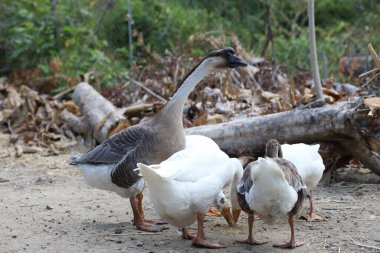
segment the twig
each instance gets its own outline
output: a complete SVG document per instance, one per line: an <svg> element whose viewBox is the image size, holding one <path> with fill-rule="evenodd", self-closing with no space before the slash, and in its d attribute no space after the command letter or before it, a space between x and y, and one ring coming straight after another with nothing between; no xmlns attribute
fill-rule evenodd
<svg viewBox="0 0 380 253"><path fill-rule="evenodd" d="M9 157L12 155L8 153L9 154L4 154L0 156L0 158L4 158Z"/></svg>
<svg viewBox="0 0 380 253"><path fill-rule="evenodd" d="M141 83L129 77L125 76L125 78L126 78L131 82L135 84L143 89L153 96L165 103L167 102L167 100L163 98L151 90Z"/></svg>
<svg viewBox="0 0 380 253"><path fill-rule="evenodd" d="M370 83L380 75L380 72L376 74L365 83L366 84L361 85L361 87L364 87Z"/></svg>
<svg viewBox="0 0 380 253"><path fill-rule="evenodd" d="M180 67L179 64L181 59L183 55L182 55L178 57L175 70L174 74L173 83L175 83L176 85L177 81L179 68Z"/></svg>
<svg viewBox="0 0 380 253"><path fill-rule="evenodd" d="M362 247L369 248L373 249L380 250L380 247L378 247L370 245L363 244L355 240L351 237L349 238L353 241L349 243Z"/></svg>
<svg viewBox="0 0 380 253"><path fill-rule="evenodd" d="M141 81L142 78L144 73L146 70L146 66L144 66L140 72L139 76L137 80L140 81Z"/></svg>
<svg viewBox="0 0 380 253"><path fill-rule="evenodd" d="M106 236L123 236L138 235L159 235L159 233L149 232L143 232L139 233L129 233L113 234L109 234Z"/></svg>
<svg viewBox="0 0 380 253"><path fill-rule="evenodd" d="M10 180L2 178L0 178L0 183L7 182L11 181Z"/></svg>
<svg viewBox="0 0 380 253"><path fill-rule="evenodd" d="M18 207L32 207L40 205L38 204L33 204L31 205L22 205Z"/></svg>
<svg viewBox="0 0 380 253"><path fill-rule="evenodd" d="M380 69L376 68L374 69L373 69L367 72L363 73L360 75L359 74L359 78L361 78L365 76L375 72L379 70L380 70Z"/></svg>
<svg viewBox="0 0 380 253"><path fill-rule="evenodd" d="M68 93L72 92L75 88L76 86L72 87L71 87L63 91L62 91L59 93L53 96L54 101L55 100L61 97L62 96L63 96Z"/></svg>
<svg viewBox="0 0 380 253"><path fill-rule="evenodd" d="M370 53L372 58L374 61L377 68L380 69L380 60L378 56L371 43L369 43L368 47L369 53Z"/></svg>

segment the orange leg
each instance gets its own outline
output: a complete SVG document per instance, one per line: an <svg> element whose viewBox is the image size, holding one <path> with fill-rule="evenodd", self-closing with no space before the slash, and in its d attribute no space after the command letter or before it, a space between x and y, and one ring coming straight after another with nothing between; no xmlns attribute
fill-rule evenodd
<svg viewBox="0 0 380 253"><path fill-rule="evenodd" d="M291 238L289 242L281 244L276 244L272 245L275 247L284 248L295 248L301 246L305 244L305 242L296 242L295 237L294 226L295 220L295 216L294 214L290 214L288 218L288 222L290 226L291 232Z"/></svg>
<svg viewBox="0 0 380 253"><path fill-rule="evenodd" d="M327 219L324 217L314 212L313 196L312 191L311 189L310 192L310 211L308 215L303 215L299 218L304 219L310 222L313 221L323 221Z"/></svg>
<svg viewBox="0 0 380 253"><path fill-rule="evenodd" d="M197 220L198 230L197 234L195 238L193 238L193 242L192 244L197 247L208 248L225 248L226 246L216 243L212 243L205 240L204 237L205 239L203 228L203 226L205 214L202 214L198 213L197 216Z"/></svg>
<svg viewBox="0 0 380 253"><path fill-rule="evenodd" d="M144 216L144 212L142 204L143 196L142 192L139 192L136 196L137 200L137 204L138 210L140 214L143 219L145 218Z"/></svg>
<svg viewBox="0 0 380 253"><path fill-rule="evenodd" d="M237 223L241 213L241 209L237 209L239 210L234 210L233 209L232 214L234 225L236 225L236 223Z"/></svg>
<svg viewBox="0 0 380 253"><path fill-rule="evenodd" d="M131 197L130 200L132 210L134 218L133 217L134 223L134 225L140 230L150 232L159 232L163 230L168 229L167 227L161 227L155 226L144 221L144 219L141 215L138 209L138 203L136 203L136 197Z"/></svg>
<svg viewBox="0 0 380 253"><path fill-rule="evenodd" d="M197 236L190 233L189 232L187 228L182 228L182 233L181 237L184 239L189 240L195 239L194 238Z"/></svg>
<svg viewBox="0 0 380 253"><path fill-rule="evenodd" d="M248 225L249 231L248 238L245 240L239 240L236 242L243 243L254 245L261 245L267 243L267 241L259 241L254 239L253 236L252 229L253 231L253 225L255 218L254 219L254 214L249 214L248 217Z"/></svg>
<svg viewBox="0 0 380 253"><path fill-rule="evenodd" d="M167 224L166 222L160 219L158 220L145 219L143 205L142 206L143 197L143 193L141 192L136 195L137 201L137 205L138 211L140 214L140 215L146 224L147 223L159 225L162 224Z"/></svg>

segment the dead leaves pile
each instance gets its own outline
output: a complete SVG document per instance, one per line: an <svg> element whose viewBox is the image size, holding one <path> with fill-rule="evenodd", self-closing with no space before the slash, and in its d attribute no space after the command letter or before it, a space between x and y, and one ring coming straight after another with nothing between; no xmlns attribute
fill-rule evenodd
<svg viewBox="0 0 380 253"><path fill-rule="evenodd" d="M135 67L132 78L126 78L118 85L100 90L101 94L113 103L116 107L124 108L141 104L152 104L160 100L168 100L175 90L178 84L194 66L200 61L201 57L190 57L195 54L191 51L192 45L200 46L207 52L229 45L235 48L236 54L247 60L251 64L246 68L240 68L222 72L206 77L194 90L189 97L184 110L184 123L185 127L197 126L207 124L215 124L235 119L286 111L315 100L315 89L309 73L302 73L289 77L286 72L286 67L250 53L243 47L236 36L196 34L189 38L189 46L183 49L176 55L168 51L163 56L153 52L147 59L147 65ZM0 82L0 123L2 130L12 133L12 143L15 143L19 153L30 152L32 146L40 148L34 152L42 152L48 154L56 154L67 146L61 144L63 140L75 138L73 131L66 126L61 118L61 113L65 108L76 115L81 115L78 107L70 100L65 101L38 92L26 86L21 85L15 86L3 78ZM357 96L360 92L359 88L351 84L341 84L331 80L324 82L324 95L331 103ZM138 114L140 119L129 120L135 124L144 118L144 114Z"/></svg>
<svg viewBox="0 0 380 253"><path fill-rule="evenodd" d="M63 108L63 104L59 100L55 100L51 97L46 95L41 95L36 91L28 87L23 85L17 88L6 82L5 78L0 80L0 123L3 130L11 133L11 137L10 142L15 145L16 152L16 156L20 156L24 153L40 153L46 155L54 155L65 149L74 143L67 140L65 136L65 128L60 118L60 113Z"/></svg>
<svg viewBox="0 0 380 253"><path fill-rule="evenodd" d="M207 124L213 124L227 121L237 118L255 116L290 110L300 105L309 103L316 99L314 86L309 73L300 73L295 76L288 77L285 66L276 64L270 60L250 54L242 45L236 36L227 36L223 35L215 36L208 34L195 34L189 38L189 47L183 49L179 56L167 52L162 56L152 52L150 64L143 66L136 66L135 72L136 80L150 90L164 99L168 100L175 90L178 84L194 66L200 61L202 57L190 57L192 45L201 46L207 52L230 45L235 48L236 54L250 62L249 67L230 70L206 77L194 90L190 95L185 107L185 126L189 127ZM119 107L123 107L136 103L157 101L157 99L128 80L124 86L112 91L107 90L103 91L103 95L111 95L106 97ZM331 103L359 95L360 89L350 84L340 84L331 80L324 83L324 96Z"/></svg>

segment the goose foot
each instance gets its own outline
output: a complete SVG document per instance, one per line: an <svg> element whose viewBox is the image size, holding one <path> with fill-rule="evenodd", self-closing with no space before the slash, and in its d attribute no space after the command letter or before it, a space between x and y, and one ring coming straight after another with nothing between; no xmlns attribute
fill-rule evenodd
<svg viewBox="0 0 380 253"><path fill-rule="evenodd" d="M196 247L205 248L215 249L220 248L226 248L226 246L224 245L218 244L220 243L215 243L209 242L203 239L197 239L197 237L193 239L193 241L192 245Z"/></svg>
<svg viewBox="0 0 380 253"><path fill-rule="evenodd" d="M146 220L144 217L143 211L142 209L142 205L136 201L136 197L131 197L130 200L132 211L134 216L133 221L133 225L134 225L140 230L148 232L160 232L164 230L169 229L169 227L165 226L155 226L155 223L152 223L152 221ZM139 199L142 200L142 198Z"/></svg>
<svg viewBox="0 0 380 253"><path fill-rule="evenodd" d="M326 218L320 215L313 212L314 213L308 213L310 214L300 216L299 219L301 219L306 220L310 222L315 221L325 221L326 219Z"/></svg>
<svg viewBox="0 0 380 253"><path fill-rule="evenodd" d="M304 241L300 242L293 241L289 241L289 242L281 244L274 244L273 247L284 248L288 248L293 249L300 246L304 245L305 243Z"/></svg>
<svg viewBox="0 0 380 253"><path fill-rule="evenodd" d="M260 245L268 243L268 241L264 241L256 240L251 237L250 239L249 237L245 240L238 240L235 242L241 243L253 245Z"/></svg>
<svg viewBox="0 0 380 253"><path fill-rule="evenodd" d="M253 230L253 224L255 219L255 215L253 213L248 215L248 238L245 240L240 240L236 241L239 243L243 243L253 245L261 245L267 243L267 241L263 241L255 240L253 237L252 228Z"/></svg>
<svg viewBox="0 0 380 253"><path fill-rule="evenodd" d="M169 229L169 227L165 226L156 226L149 224L143 223L141 224L137 224L135 225L137 229L142 231L149 232L161 232L161 231Z"/></svg>
<svg viewBox="0 0 380 253"><path fill-rule="evenodd" d="M289 242L280 244L274 244L273 247L284 248L289 248L293 249L300 246L304 245L305 243L304 241L300 242L297 242L295 239L295 232L294 225L296 218L295 220L295 215L294 213L290 213L288 217L288 222L290 227L291 233L291 237Z"/></svg>
<svg viewBox="0 0 380 253"><path fill-rule="evenodd" d="M163 225L168 224L167 222L162 219L144 219L144 223L146 223L156 225Z"/></svg>
<svg viewBox="0 0 380 253"><path fill-rule="evenodd" d="M187 228L183 228L182 230L182 234L181 237L186 240L193 240L196 236L196 234L189 233L189 232Z"/></svg>
<svg viewBox="0 0 380 253"><path fill-rule="evenodd" d="M303 219L309 221L309 222L314 221L325 221L326 219L326 218L314 212L314 205L313 196L313 192L314 191L310 190L309 195L310 206L310 210L308 215L303 215L298 219Z"/></svg>
<svg viewBox="0 0 380 253"><path fill-rule="evenodd" d="M197 215L197 219L198 231L195 238L192 239L192 245L196 247L207 248L213 249L220 248L224 248L227 247L218 243L213 243L205 240L205 236L203 228L203 226L205 214L199 213Z"/></svg>

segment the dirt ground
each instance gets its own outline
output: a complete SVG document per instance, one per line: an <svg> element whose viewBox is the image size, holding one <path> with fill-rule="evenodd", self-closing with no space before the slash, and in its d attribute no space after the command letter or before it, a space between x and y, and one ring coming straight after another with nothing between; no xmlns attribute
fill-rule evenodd
<svg viewBox="0 0 380 253"><path fill-rule="evenodd" d="M288 240L291 235L286 221L272 226L264 225L261 220L254 223L254 238L270 241L267 245L253 246L235 243L236 239L245 239L247 235L247 217L244 213L235 227L229 227L221 217L208 216L205 225L206 236L211 241L217 241L226 245L227 249L217 250L198 249L191 246L191 242L181 239L179 231L173 227L160 233L146 233L136 230L131 222L132 216L129 201L121 198L116 194L89 188L85 183L79 171L67 164L70 151L58 156L44 156L40 154L25 154L16 159L13 147L9 146L9 135L0 135L0 252L217 252L282 252L287 250L273 248L271 244ZM314 222L298 221L296 225L296 238L306 241L305 245L292 251L295 252L380 252L380 177L370 173L365 169L346 169L338 171L335 181L328 186L319 185L315 192L315 203L317 211L329 219L324 222ZM145 194L144 205L147 217L158 218L148 198L148 194ZM308 202L303 207L303 213L308 210Z"/></svg>

